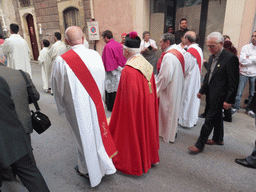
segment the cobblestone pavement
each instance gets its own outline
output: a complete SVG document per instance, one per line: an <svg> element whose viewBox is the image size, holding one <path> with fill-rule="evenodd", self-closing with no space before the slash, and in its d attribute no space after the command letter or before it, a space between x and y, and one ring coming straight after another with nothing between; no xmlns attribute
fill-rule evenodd
<svg viewBox="0 0 256 192"><path fill-rule="evenodd" d="M39 104L43 112L49 116L52 122L51 128L41 135L34 133L32 135L32 144L37 164L43 175L49 187L52 192L67 192L102 191L106 192L111 191L143 191L148 192L162 191L185 192L189 191L193 192L230 191L234 192L245 191L256 191L256 170L240 166L234 162L235 158L242 158L248 156L251 152L253 148L256 134L254 122L254 119L245 114L243 109L233 115L233 123L224 122L225 132L225 146L206 146L204 151L200 154L196 155L192 155L188 154L188 147L194 144L199 135L204 119L199 118L197 125L191 129L178 128L178 137L174 144L164 143L160 138L160 161L159 165L154 167L147 173L139 177L135 176L128 176L118 172L113 175L104 177L101 184L95 188L91 188L88 180L76 174L74 167L77 164L76 159L76 148L64 116L59 116L56 107L53 96L43 92L40 67L34 62L32 64L33 80L41 96ZM19 192L27 191L19 180L3 183L2 192L20 191ZM204 102L202 102L200 112L204 110ZM106 116L111 116L108 112Z"/></svg>

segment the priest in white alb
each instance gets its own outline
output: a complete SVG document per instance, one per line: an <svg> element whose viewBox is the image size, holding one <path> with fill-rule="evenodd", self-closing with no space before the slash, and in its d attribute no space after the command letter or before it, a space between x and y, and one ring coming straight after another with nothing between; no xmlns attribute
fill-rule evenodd
<svg viewBox="0 0 256 192"><path fill-rule="evenodd" d="M116 171L111 159L117 152L111 135L108 126L105 114L103 102L105 71L101 57L95 50L87 49L84 45L84 38L82 30L76 26L71 26L65 31L66 41L71 47L69 51L62 55L57 57L54 63L51 77L52 87L56 103L60 114L65 113L66 117L69 122L71 131L77 146L78 152L78 164L75 169L79 175L89 178L92 187L96 186L100 183L103 176L106 175L114 174Z"/></svg>
<svg viewBox="0 0 256 192"><path fill-rule="evenodd" d="M174 142L175 138L178 128L178 120L182 94L184 81L184 57L182 53L175 43L175 36L170 33L165 33L160 41L160 45L162 50L164 51L160 59L159 59L157 68L159 69L159 73L156 79L157 91L159 98L159 136L161 136L165 142Z"/></svg>
<svg viewBox="0 0 256 192"><path fill-rule="evenodd" d="M7 57L7 66L13 69L20 69L30 74L30 76L32 76L31 71L30 57L30 53L31 53L28 45L25 39L24 39L18 34L19 30L19 26L16 24L12 23L10 26L10 30L11 36L5 40L5 41L1 46L4 52L4 53Z"/></svg>
<svg viewBox="0 0 256 192"><path fill-rule="evenodd" d="M38 58L39 64L41 67L41 71L43 83L43 89L48 93L52 92L50 91L49 80L51 75L50 72L50 68L51 60L49 54L49 47L50 43L49 41L44 39L42 42L43 49L41 50Z"/></svg>
<svg viewBox="0 0 256 192"><path fill-rule="evenodd" d="M61 41L62 36L61 33L57 32L55 32L54 35L54 40L55 42L51 47L49 51L49 55L51 60L51 63L49 67L50 70L49 73L51 76L53 64L56 58L61 55L65 53L67 50L67 48L64 42ZM50 89L51 91L51 88Z"/></svg>
<svg viewBox="0 0 256 192"><path fill-rule="evenodd" d="M182 127L184 127L191 128L197 124L199 108L200 106L200 99L197 98L197 93L198 93L201 86L201 66L203 62L203 54L201 49L196 42L196 36L195 32L191 31L187 31L185 35L185 43L188 47L188 51L184 54L185 62L185 74L184 89L182 97L182 102L180 110L179 123Z"/></svg>

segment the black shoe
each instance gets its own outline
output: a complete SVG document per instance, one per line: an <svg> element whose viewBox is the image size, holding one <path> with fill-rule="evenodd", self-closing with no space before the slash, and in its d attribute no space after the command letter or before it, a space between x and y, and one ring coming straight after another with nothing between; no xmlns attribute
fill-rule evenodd
<svg viewBox="0 0 256 192"><path fill-rule="evenodd" d="M201 118L205 118L206 117L206 113L202 113L202 114L198 116Z"/></svg>
<svg viewBox="0 0 256 192"><path fill-rule="evenodd" d="M232 118L223 117L223 121L230 122L232 122Z"/></svg>
<svg viewBox="0 0 256 192"><path fill-rule="evenodd" d="M77 164L74 168L79 175L84 177L88 179L89 179L89 177L88 173L84 174L79 171L78 165Z"/></svg>
<svg viewBox="0 0 256 192"><path fill-rule="evenodd" d="M235 159L235 162L243 166L251 168L256 169L256 166L249 164L246 159Z"/></svg>

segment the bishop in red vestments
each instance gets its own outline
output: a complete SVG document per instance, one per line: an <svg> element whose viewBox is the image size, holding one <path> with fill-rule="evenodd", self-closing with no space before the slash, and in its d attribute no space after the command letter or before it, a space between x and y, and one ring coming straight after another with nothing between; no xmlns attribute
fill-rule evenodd
<svg viewBox="0 0 256 192"><path fill-rule="evenodd" d="M140 43L141 41L136 32L131 32L126 37L123 54L128 59L122 73L118 89L109 127L111 133L118 151L118 154L113 159L114 164L117 169L118 170L126 174L135 175L141 175L147 172L153 164L158 164L159 160L159 156L158 152L159 148L158 110L156 88L152 65L144 59L144 57L140 55Z"/></svg>

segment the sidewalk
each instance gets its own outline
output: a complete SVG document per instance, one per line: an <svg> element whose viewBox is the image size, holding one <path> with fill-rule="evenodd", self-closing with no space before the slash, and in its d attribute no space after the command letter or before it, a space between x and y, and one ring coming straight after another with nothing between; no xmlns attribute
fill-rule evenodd
<svg viewBox="0 0 256 192"><path fill-rule="evenodd" d="M32 135L32 144L37 164L45 179L51 192L75 192L100 191L105 192L120 191L171 192L188 192L209 192L228 191L237 192L242 191L251 192L256 191L256 184L255 180L256 170L240 166L234 162L235 158L243 158L249 155L252 151L256 137L255 123L253 118L245 114L243 109L233 115L233 123L224 122L225 136L224 140L225 146L206 146L204 151L197 155L192 155L188 154L188 147L195 143L199 135L204 119L199 118L197 125L191 129L178 128L178 137L174 144L169 143L165 143L160 138L160 161L159 165L154 167L140 177L134 176L128 176L118 172L113 175L104 177L101 184L95 188L91 188L88 180L76 174L74 167L77 163L76 147L64 116L59 116L56 107L53 96L44 92L42 87L40 67L33 62L32 65L33 81L41 95L39 104L43 113L47 114L50 118L52 122L52 126L45 133L38 135L35 131ZM22 192L26 190L19 181L13 182L3 182L2 192L9 192L14 191ZM200 114L204 109L204 102L201 103Z"/></svg>

